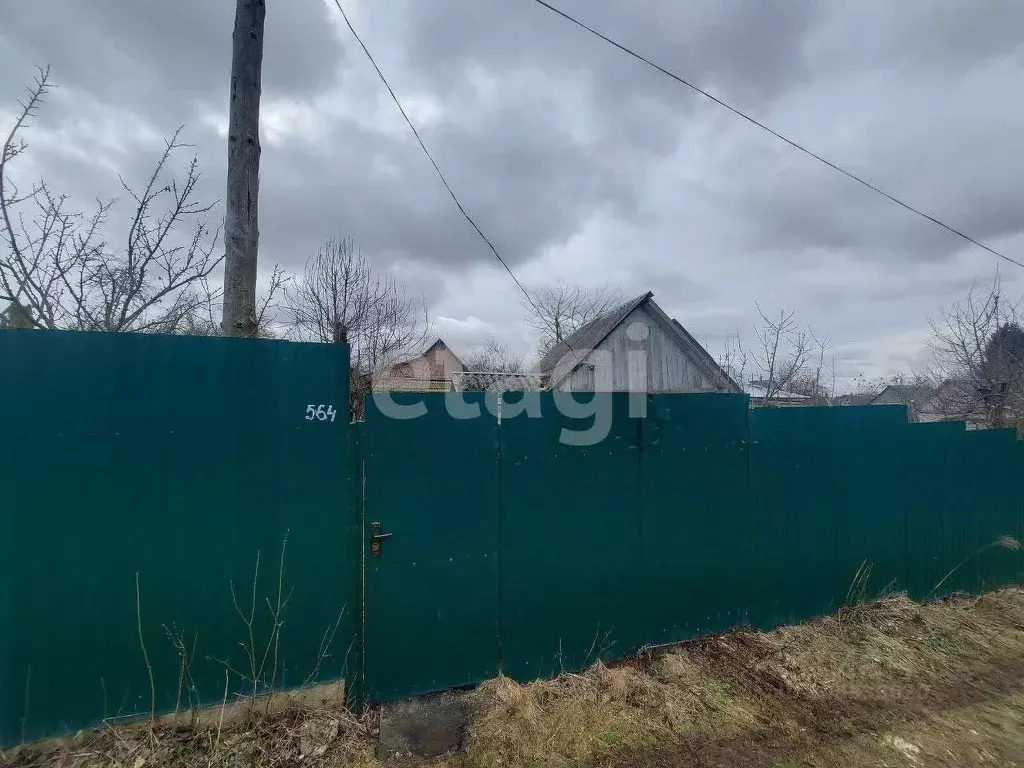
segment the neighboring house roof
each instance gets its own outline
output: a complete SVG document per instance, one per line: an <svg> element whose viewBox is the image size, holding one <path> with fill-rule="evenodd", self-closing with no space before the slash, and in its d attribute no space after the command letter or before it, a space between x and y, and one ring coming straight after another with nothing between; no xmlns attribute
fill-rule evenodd
<svg viewBox="0 0 1024 768"><path fill-rule="evenodd" d="M871 404L886 403L902 403L906 404L913 403L921 404L931 398L935 391L932 387L925 385L913 385L889 384L871 400Z"/></svg>
<svg viewBox="0 0 1024 768"><path fill-rule="evenodd" d="M443 349L449 352L458 364L461 369L465 370L465 365L449 346L439 337L435 342L425 349L421 356L425 356L435 349Z"/></svg>
<svg viewBox="0 0 1024 768"><path fill-rule="evenodd" d="M836 404L842 406L859 406L871 404L877 395L871 394L847 394L836 397Z"/></svg>
<svg viewBox="0 0 1024 768"><path fill-rule="evenodd" d="M745 389L746 393L753 399L758 400L762 400L767 398L768 389L763 382L751 382ZM778 401L801 402L811 400L810 396L788 391L777 391L772 395L772 399Z"/></svg>
<svg viewBox="0 0 1024 768"><path fill-rule="evenodd" d="M424 357L432 351L436 349L444 349L448 351L458 364L460 369L465 370L465 365L461 360L440 337L420 353L407 355L396 360L386 367L392 369Z"/></svg>
<svg viewBox="0 0 1024 768"><path fill-rule="evenodd" d="M553 375L560 363L564 364L566 356L575 353L572 357L578 356L581 360L594 349L635 309L654 295L651 291L630 300L584 325L565 339L555 344L540 360L539 368L542 373ZM574 365L568 370L560 373L559 380L576 366ZM552 386L557 382L551 381Z"/></svg>
<svg viewBox="0 0 1024 768"><path fill-rule="evenodd" d="M966 420L970 421L984 417L985 396L984 391L975 384L969 381L954 379L946 379L931 394L925 407L949 418Z"/></svg>
<svg viewBox="0 0 1024 768"><path fill-rule="evenodd" d="M548 387L553 389L583 363L591 352L598 347L635 310L642 307L674 338L696 366L710 379L736 392L742 391L702 346L674 318L669 318L653 300L653 292L648 291L628 301L591 321L554 346L544 355L539 364L540 372L549 376Z"/></svg>

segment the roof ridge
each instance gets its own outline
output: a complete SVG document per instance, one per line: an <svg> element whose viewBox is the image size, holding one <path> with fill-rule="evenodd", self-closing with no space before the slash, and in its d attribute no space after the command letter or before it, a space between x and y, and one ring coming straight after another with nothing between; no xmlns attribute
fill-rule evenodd
<svg viewBox="0 0 1024 768"><path fill-rule="evenodd" d="M562 340L553 345L549 351L543 356L539 364L540 370L544 372L553 371L568 353L584 356L599 345L632 311L654 296L651 290L626 301L599 315L577 329ZM587 336L590 331L614 319L595 341L583 345L578 342Z"/></svg>

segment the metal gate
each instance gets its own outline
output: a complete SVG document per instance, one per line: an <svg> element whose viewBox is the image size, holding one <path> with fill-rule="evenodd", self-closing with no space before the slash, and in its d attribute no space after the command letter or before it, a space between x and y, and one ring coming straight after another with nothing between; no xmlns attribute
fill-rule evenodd
<svg viewBox="0 0 1024 768"><path fill-rule="evenodd" d="M367 700L378 702L478 683L498 673L498 510L497 423L483 406L483 393L460 393L464 401L481 405L478 418L458 419L448 413L444 394L388 393L379 404L372 396L366 398L364 509L365 583L364 671ZM402 408L422 403L423 414L413 419Z"/></svg>

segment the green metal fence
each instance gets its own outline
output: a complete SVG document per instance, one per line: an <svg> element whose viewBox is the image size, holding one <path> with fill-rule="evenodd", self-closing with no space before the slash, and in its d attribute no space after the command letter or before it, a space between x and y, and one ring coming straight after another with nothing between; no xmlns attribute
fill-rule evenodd
<svg viewBox="0 0 1024 768"><path fill-rule="evenodd" d="M0 333L0 405L4 426L0 443L0 745L65 733L111 719L222 702L226 682L229 701L256 688L288 688L340 678L356 634L358 610L358 525L349 497L347 348L268 341L9 331Z"/></svg>
<svg viewBox="0 0 1024 768"><path fill-rule="evenodd" d="M528 410L486 394L399 394L367 401L365 424L347 424L348 357L346 348L267 341L0 331L0 401L5 427L0 445L0 745L68 732L109 720L219 703L237 696L340 679L373 702L477 683L500 672L525 681L745 624L763 628L825 614L847 601L901 590L920 600L1020 583L1024 562L1013 542L1024 535L1024 446L1011 431L965 432L963 424L908 424L902 407L749 409L746 396L721 394L641 396L646 416L630 413L639 401L629 394L577 395L585 405L571 417L556 393L531 393ZM607 413L607 435L590 445L568 444L564 435L597 425Z"/></svg>
<svg viewBox="0 0 1024 768"><path fill-rule="evenodd" d="M965 432L963 424L908 424L903 407L749 409L744 395L648 395L645 418L631 418L629 394L596 395L612 415L608 436L592 446L576 447L559 440L562 428L581 429L581 420L562 416L553 395L540 394L536 417L504 415L494 400L474 420L452 417L449 402L461 395L401 395L398 404L423 403L426 416L395 420L367 401L366 520L377 522L383 534L378 554L367 556L366 681L369 698L380 701L481 681L499 672L524 681L628 655L644 646L665 644L743 625L765 628L822 615L850 601L903 590L920 600L1020 583L1024 563L1013 543L1024 535L1024 446L1012 431ZM472 394L469 403L486 404L483 394Z"/></svg>

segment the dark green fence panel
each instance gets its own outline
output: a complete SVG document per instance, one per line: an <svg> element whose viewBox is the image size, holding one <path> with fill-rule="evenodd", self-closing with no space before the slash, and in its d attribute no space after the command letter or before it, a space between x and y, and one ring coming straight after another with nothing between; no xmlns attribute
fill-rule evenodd
<svg viewBox="0 0 1024 768"><path fill-rule="evenodd" d="M1009 491L1011 498L1015 500L1017 513L1017 528L1016 541L1022 547L1018 551L1018 574L1015 580L1016 584L1024 584L1024 488L1021 480L1024 476L1024 441L1018 440L1015 452L1015 462Z"/></svg>
<svg viewBox="0 0 1024 768"><path fill-rule="evenodd" d="M837 560L838 598L841 602L876 598L881 595L897 593L906 590L906 520L903 475L906 437L909 426L903 406L868 406L821 409L823 439L831 442L834 460L831 481L831 496L824 499L823 510L835 517L837 524Z"/></svg>
<svg viewBox="0 0 1024 768"><path fill-rule="evenodd" d="M900 434L906 427L906 411L901 407L841 407L756 409L750 412L751 578L751 622L759 628L805 620L837 608L847 596L862 565L872 568L865 591L876 593L886 585L903 582L902 554L904 526L899 500Z"/></svg>
<svg viewBox="0 0 1024 768"><path fill-rule="evenodd" d="M571 419L555 394L508 395L500 407L492 394L482 417L463 421L447 414L441 396L401 395L400 402L428 402L430 414L414 421L394 421L368 406L367 520L380 520L394 537L385 541L380 559L367 559L367 679L371 699L391 699L479 681L499 670L521 681L545 677L628 655L642 646L670 643L750 623L761 628L816 617L844 604L904 590L923 598L1005 584L1020 579L1021 553L1005 546L985 546L1004 536L1020 534L1023 511L1015 479L1024 454L1009 432L966 435L962 424L908 425L904 407L748 409L743 395L653 395L646 398L646 418L631 417L629 394L574 395L607 420L608 432L590 446L568 445L562 432L591 428L591 417ZM402 644L405 637L417 637L415 649Z"/></svg>
<svg viewBox="0 0 1024 768"><path fill-rule="evenodd" d="M260 682L284 688L341 678L355 631L357 593L351 553L358 540L348 498L347 428L347 348L268 341L12 331L0 333L0 401L5 421L0 460L0 744L64 733L116 718L221 702L227 673L229 697L253 691L251 666L239 643L248 644L249 631L239 614L251 615ZM281 594L283 628L277 644L267 600L275 607Z"/></svg>
<svg viewBox="0 0 1024 768"><path fill-rule="evenodd" d="M975 587L977 591L996 589L1016 582L1019 569L1019 552L1013 545L1019 535L1015 489L1021 487L1022 478L1012 476L1015 467L1017 435L1014 429L972 431L966 435L976 455L975 503L969 508L977 521L976 548L972 557L971 570L976 579Z"/></svg>
<svg viewBox="0 0 1024 768"><path fill-rule="evenodd" d="M913 599L920 600L948 594L948 574L964 557L961 519L964 515L963 489L965 485L965 468L962 461L965 428L963 422L908 424L904 440L904 490L906 524L908 593Z"/></svg>
<svg viewBox="0 0 1024 768"><path fill-rule="evenodd" d="M947 529L949 538L953 543L953 559L948 563L949 569L943 576L945 580L935 595L958 593L977 593L980 589L979 556L984 545L981 538L982 524L981 517L990 515L993 500L991 483L988 477L990 452L985 437L979 438L976 431L967 431L958 446L959 480L952 489L956 504Z"/></svg>
<svg viewBox="0 0 1024 768"><path fill-rule="evenodd" d="M651 395L643 426L642 503L639 512L642 518L642 585L636 600L643 607L641 644L666 644L733 627L747 622L751 573L750 504L747 464L747 397L742 395Z"/></svg>
<svg viewBox="0 0 1024 768"><path fill-rule="evenodd" d="M494 676L498 673L498 491L496 419L483 408L484 393L466 393L464 402L477 407L478 418L452 418L445 398L462 403L462 395L396 393L366 398L365 469L365 669L368 700L383 701L476 683ZM388 538L381 540L379 556L372 553L372 523L378 523ZM402 419L394 407L410 407L421 406L421 416Z"/></svg>
<svg viewBox="0 0 1024 768"><path fill-rule="evenodd" d="M751 510L751 623L760 629L798 621L817 615L838 599L846 575L837 573L837 518L828 511L829 500L834 496L831 481L834 470L834 439L820 428L821 410L813 408L787 409L755 409L749 413L750 443L749 447Z"/></svg>
<svg viewBox="0 0 1024 768"><path fill-rule="evenodd" d="M591 420L566 418L556 406L555 399L568 395L530 392L527 397L539 397L543 418L530 418L525 414L503 419L501 426L501 590L502 672L512 678L528 680L580 669L600 659L618 658L634 643L646 601L658 598L641 590L641 517L639 513L639 420L628 417L628 394L610 393L576 395L583 402L592 400L593 407L610 419L608 436L587 448L560 442L562 429L577 431L591 426Z"/></svg>

